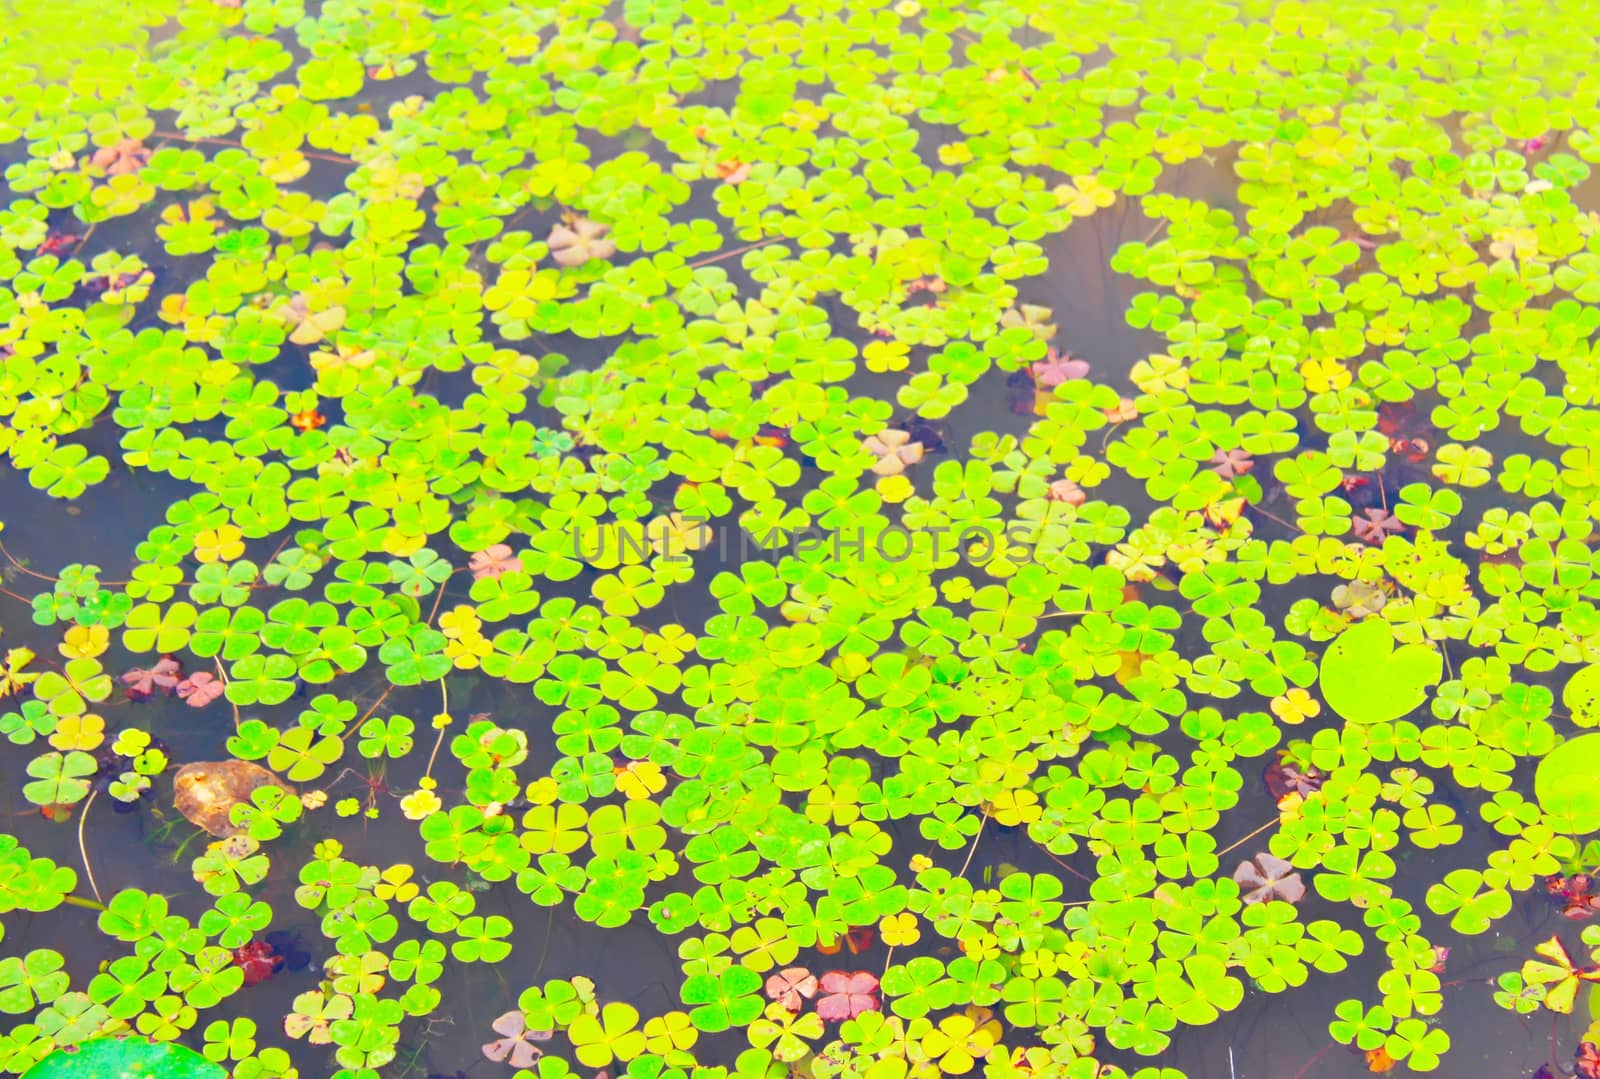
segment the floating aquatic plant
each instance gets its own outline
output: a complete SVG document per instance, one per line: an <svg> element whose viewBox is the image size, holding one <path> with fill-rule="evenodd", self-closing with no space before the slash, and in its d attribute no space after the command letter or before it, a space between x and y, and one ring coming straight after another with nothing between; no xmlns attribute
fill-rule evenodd
<svg viewBox="0 0 1600 1079"><path fill-rule="evenodd" d="M166 1045L186 1037L241 1079L413 1071L473 963L506 973L483 1054L529 1074L701 1075L1118 1074L1262 992L1288 994L1371 956L1328 1028L1375 1068L1436 1069L1449 1045L1435 942L1498 928L1523 892L1544 889L1571 919L1482 993L1521 1013L1572 1006L1592 977L1593 764L1600 711L1594 564L1597 224L1580 201L1595 158L1588 24L1548 5L1281 5L1269 15L1153 2L1125 10L970 3L409 5L141 0L126 11L90 1L8 10L0 125L0 445L12 521L113 516L100 564L62 563L48 537L5 548L0 723L30 815L0 839L0 913L97 904L105 968L77 970L45 946L0 957L0 1069L13 1074L126 1029ZM566 933L663 935L676 962L649 991L598 969L536 983L555 919ZM99 801L135 809L194 888L94 879ZM296 918L321 940L322 978L295 986L287 1015L245 1015L301 969L269 929ZM83 873L34 852L69 818ZM1443 873L1426 852L1462 843L1481 817L1472 853Z"/></svg>

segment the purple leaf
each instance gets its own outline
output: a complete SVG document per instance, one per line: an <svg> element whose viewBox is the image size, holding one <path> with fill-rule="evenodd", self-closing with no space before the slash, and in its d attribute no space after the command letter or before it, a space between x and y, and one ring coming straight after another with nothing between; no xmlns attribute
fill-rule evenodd
<svg viewBox="0 0 1600 1079"><path fill-rule="evenodd" d="M1280 800L1292 793L1305 797L1320 789L1326 777L1314 769L1301 770L1298 766L1285 759L1281 758L1266 768L1263 777L1266 785L1274 800Z"/></svg>

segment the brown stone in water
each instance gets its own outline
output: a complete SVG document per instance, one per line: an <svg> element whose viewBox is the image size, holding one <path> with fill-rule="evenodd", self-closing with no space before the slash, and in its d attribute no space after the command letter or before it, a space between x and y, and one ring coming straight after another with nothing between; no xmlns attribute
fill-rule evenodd
<svg viewBox="0 0 1600 1079"><path fill-rule="evenodd" d="M276 786L293 796L296 791L270 771L256 764L236 759L216 762L194 762L181 767L174 776L174 806L186 819L214 836L226 838L245 830L232 824L230 819L231 809L238 804L248 804L254 791L265 786Z"/></svg>

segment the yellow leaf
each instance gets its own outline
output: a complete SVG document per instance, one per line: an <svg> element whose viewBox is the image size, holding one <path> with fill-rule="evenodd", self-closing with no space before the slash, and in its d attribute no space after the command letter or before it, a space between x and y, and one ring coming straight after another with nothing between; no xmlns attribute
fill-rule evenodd
<svg viewBox="0 0 1600 1079"><path fill-rule="evenodd" d="M108 647L109 631L104 625L95 624L88 626L74 626L68 630L62 643L59 647L60 654L69 659L92 658L101 655Z"/></svg>
<svg viewBox="0 0 1600 1079"><path fill-rule="evenodd" d="M204 529L197 534L195 541L195 557L200 563L223 562L232 562L244 553L245 547L241 530L233 525L223 525L213 529Z"/></svg>
<svg viewBox="0 0 1600 1079"><path fill-rule="evenodd" d="M409 820L418 821L425 819L442 808L442 801L432 790L419 789L405 796L400 802L402 812Z"/></svg>
<svg viewBox="0 0 1600 1079"><path fill-rule="evenodd" d="M617 770L616 779L617 787L627 798L635 800L647 798L653 793L664 789L665 781L660 766L650 761L635 761Z"/></svg>
<svg viewBox="0 0 1600 1079"><path fill-rule="evenodd" d="M1307 718L1313 718L1321 714L1321 704L1317 701L1304 689L1296 687L1290 689L1284 694L1272 699L1270 703L1271 711L1285 723L1296 725L1301 723Z"/></svg>
<svg viewBox="0 0 1600 1079"><path fill-rule="evenodd" d="M918 927L916 915L910 912L903 912L899 914L885 916L879 923L880 935L884 943L891 947L908 946L917 943L921 935Z"/></svg>
<svg viewBox="0 0 1600 1079"><path fill-rule="evenodd" d="M1222 530L1239 520L1247 503L1244 497L1229 499L1224 499L1206 506L1204 510L1204 515L1208 523L1214 528Z"/></svg>
<svg viewBox="0 0 1600 1079"><path fill-rule="evenodd" d="M404 533L395 528L391 528L386 531L383 546L385 552L396 558L406 558L420 550L426 544L426 536Z"/></svg>
<svg viewBox="0 0 1600 1079"><path fill-rule="evenodd" d="M1352 373L1336 360L1330 357L1307 360L1300 368L1300 373L1305 380L1307 389L1315 395L1349 387L1352 381Z"/></svg>
<svg viewBox="0 0 1600 1079"><path fill-rule="evenodd" d="M57 728L49 737L51 746L62 752L79 751L89 752L99 747L104 741L104 721L102 717L91 714L64 717Z"/></svg>
<svg viewBox="0 0 1600 1079"><path fill-rule="evenodd" d="M4 664L0 668L0 698L4 698L31 683L37 678L37 674L23 673L25 668L35 659L35 652L25 647L10 649L6 654Z"/></svg>

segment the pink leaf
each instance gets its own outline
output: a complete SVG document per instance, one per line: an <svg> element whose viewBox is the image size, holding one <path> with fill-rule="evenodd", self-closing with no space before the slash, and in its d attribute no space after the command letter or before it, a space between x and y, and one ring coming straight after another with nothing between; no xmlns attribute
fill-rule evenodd
<svg viewBox="0 0 1600 1079"><path fill-rule="evenodd" d="M824 995L817 1003L817 1015L826 1020L842 1020L852 1018L865 1012L881 1010L878 995L879 979L868 971L829 971L820 978L820 990Z"/></svg>
<svg viewBox="0 0 1600 1079"><path fill-rule="evenodd" d="M1244 449L1217 450L1209 461L1213 472L1225 479L1229 479L1247 474L1253 469L1253 456L1245 450Z"/></svg>
<svg viewBox="0 0 1600 1079"><path fill-rule="evenodd" d="M123 674L121 679L131 700L146 700L158 690L170 694L177 688L181 677L181 665L172 656L163 656L151 669L135 668Z"/></svg>
<svg viewBox="0 0 1600 1079"><path fill-rule="evenodd" d="M552 1032L527 1030L525 1016L518 1009L503 1014L493 1021L492 1028L504 1037L481 1046L485 1057L496 1062L507 1062L514 1068L521 1069L532 1068L542 1055L542 1051L532 1044L532 1040L548 1040Z"/></svg>
<svg viewBox="0 0 1600 1079"><path fill-rule="evenodd" d="M215 701L223 695L225 687L222 681L209 672L202 671L194 673L178 683L176 689L177 696L186 701L189 706L197 708L203 707Z"/></svg>
<svg viewBox="0 0 1600 1079"><path fill-rule="evenodd" d="M522 569L522 563L514 554L511 547L505 544L495 544L484 550L473 554L469 562L469 568L475 580L498 577L507 572Z"/></svg>
<svg viewBox="0 0 1600 1079"><path fill-rule="evenodd" d="M765 991L768 998L779 1003L789 1011L797 1013L803 1008L803 1000L814 997L818 988L818 980L808 969L801 967L790 967L777 972L767 978L765 985Z"/></svg>
<svg viewBox="0 0 1600 1079"><path fill-rule="evenodd" d="M1086 361L1073 357L1070 353L1060 353L1053 347L1048 350L1046 359L1032 363L1031 369L1037 385L1042 389L1051 389L1067 381L1086 378L1090 370L1090 364Z"/></svg>

